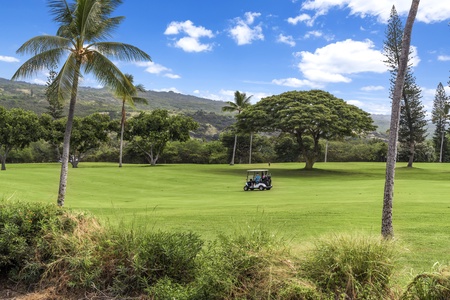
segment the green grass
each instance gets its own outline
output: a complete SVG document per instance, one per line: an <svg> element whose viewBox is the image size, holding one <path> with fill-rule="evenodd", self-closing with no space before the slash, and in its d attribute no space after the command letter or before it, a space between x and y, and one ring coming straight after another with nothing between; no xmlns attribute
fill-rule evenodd
<svg viewBox="0 0 450 300"><path fill-rule="evenodd" d="M316 238L332 233L345 233L360 232L376 235L380 232L385 170L385 163L317 163L314 171L305 171L302 164L271 164L274 188L269 191L243 191L247 168L267 168L266 164L242 165L163 165L154 167L139 165L127 165L118 169L117 164L95 163L81 163L78 169L70 169L65 207L90 211L101 219L114 225L129 226L144 226L150 229L158 229L197 232L207 239L215 238L219 232L232 233L236 228L262 222L270 229L290 241L293 249L306 247ZM405 272L413 275L422 271L429 271L434 263L448 264L450 260L450 205L448 194L450 190L450 166L446 164L416 164L414 168L409 169L398 163L394 193L394 232L402 248L401 264ZM6 171L0 172L0 197L29 201L56 203L60 164L9 164Z"/></svg>

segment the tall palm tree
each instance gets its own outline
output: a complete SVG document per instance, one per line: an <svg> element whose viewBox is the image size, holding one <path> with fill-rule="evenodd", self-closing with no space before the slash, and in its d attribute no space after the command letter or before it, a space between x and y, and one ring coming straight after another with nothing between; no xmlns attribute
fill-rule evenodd
<svg viewBox="0 0 450 300"><path fill-rule="evenodd" d="M227 101L227 106L222 107L222 111L227 112L237 112L239 115L241 111L242 111L247 107L251 105L250 100L252 96L246 96L246 93L241 93L238 91L235 92L234 102L230 101ZM232 161L231 159L230 165L234 165L235 157L237 142L237 135L235 132L235 138L232 156Z"/></svg>
<svg viewBox="0 0 450 300"><path fill-rule="evenodd" d="M133 75L129 74L125 74L125 78L132 84L132 89L122 94L119 90L116 94L116 96L120 97L122 101L121 122L120 146L119 167L122 167L123 147L123 140L126 117L125 105L126 103L134 107L134 103L143 103L147 104L148 103L146 99L141 97L137 97L137 92L145 92L145 87L141 84L133 85L134 79Z"/></svg>
<svg viewBox="0 0 450 300"><path fill-rule="evenodd" d="M57 205L63 206L65 200L71 132L72 128L79 82L82 73L91 74L102 84L111 88L121 94L132 89L132 84L110 59L114 59L129 61L151 61L150 55L132 45L116 42L109 42L105 41L123 20L124 16L114 17L110 16L122 0L78 0L70 3L66 0L48 0L48 5L55 20L59 25L56 35L43 35L32 38L26 42L16 51L20 54L29 54L33 55L16 72L13 76L13 80L23 77L31 77L50 64L59 64L60 60L65 59L61 69L52 84L52 89L62 99L70 98L68 118L64 136L61 171Z"/></svg>

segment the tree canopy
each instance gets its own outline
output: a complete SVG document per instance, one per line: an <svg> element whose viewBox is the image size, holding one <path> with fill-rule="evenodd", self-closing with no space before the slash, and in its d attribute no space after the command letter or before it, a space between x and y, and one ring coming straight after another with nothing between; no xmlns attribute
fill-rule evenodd
<svg viewBox="0 0 450 300"><path fill-rule="evenodd" d="M336 139L348 136L353 136L376 129L369 114L353 105L348 104L343 100L338 98L327 92L320 90L312 90L308 91L291 91L282 94L264 98L260 101L242 112L238 116L238 128L246 128L246 124L251 123L260 132L279 132L288 133L294 137L299 146L299 151L302 155L306 163L305 169L312 169L320 153L319 139Z"/></svg>
<svg viewBox="0 0 450 300"><path fill-rule="evenodd" d="M192 118L181 115L175 115L171 116L167 110L155 110L149 113L142 112L138 115L130 119L126 126L125 139L131 141L131 146L136 148L145 153L151 165L155 165L165 147L169 141L187 141L190 137L189 132L196 129L198 125Z"/></svg>
<svg viewBox="0 0 450 300"><path fill-rule="evenodd" d="M1 170L6 170L6 159L9 152L13 149L21 149L27 146L32 142L38 140L40 136L40 129L39 118L34 112L28 111L18 108L14 108L8 111L0 105L0 150Z"/></svg>

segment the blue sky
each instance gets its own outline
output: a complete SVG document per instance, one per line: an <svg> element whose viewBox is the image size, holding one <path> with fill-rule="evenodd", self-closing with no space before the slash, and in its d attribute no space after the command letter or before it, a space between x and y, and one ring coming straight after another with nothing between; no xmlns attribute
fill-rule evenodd
<svg viewBox="0 0 450 300"><path fill-rule="evenodd" d="M387 20L393 4L404 23L411 4L411 0L390 1L386 0L311 0L307 1L287 0L236 0L222 1L200 0L176 0L154 1L125 0L113 15L127 17L110 40L132 44L147 52L152 58L152 62L139 64L116 62L123 71L134 75L136 83L143 84L146 89L157 91L170 91L216 100L232 101L235 90L251 95L254 103L265 97L293 90L323 89L371 113L380 114L389 114L391 109L389 95L389 74L383 62L382 52ZM448 84L450 72L450 6L447 0L422 0L413 30L412 43L414 53L413 64L417 83L422 89L422 101L429 114L437 85L442 82L450 95ZM0 42L0 77L10 79L16 70L27 58L16 54L16 50L31 37L44 34L55 34L57 27L52 21L45 0L19 0L5 2L0 9ZM35 83L44 84L47 76L44 69L40 75L26 80ZM95 87L99 85L91 78L85 76L82 85Z"/></svg>

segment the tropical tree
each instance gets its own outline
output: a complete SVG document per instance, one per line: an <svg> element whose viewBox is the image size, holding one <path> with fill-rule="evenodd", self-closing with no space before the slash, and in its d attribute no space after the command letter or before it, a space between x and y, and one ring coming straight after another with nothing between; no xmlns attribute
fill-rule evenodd
<svg viewBox="0 0 450 300"><path fill-rule="evenodd" d="M28 146L30 143L38 140L40 136L40 129L39 118L34 112L25 110L18 108L14 108L8 111L4 107L0 106L0 150L1 170L6 170L6 159L9 152L13 149L22 149Z"/></svg>
<svg viewBox="0 0 450 300"><path fill-rule="evenodd" d="M415 146L423 142L426 137L426 130L427 123L425 119L426 114L423 106L421 102L421 90L416 83L411 64L409 63L412 53L410 52L408 56L408 60L402 92L402 103L400 111L399 131L398 135L399 139L405 149L409 149L408 162L408 167L412 167L414 160ZM385 62L387 65L391 74L391 80L390 97L393 98L394 88L398 70L402 46L403 26L394 6L393 5L391 12L386 31L387 40L384 43L384 54L386 58Z"/></svg>
<svg viewBox="0 0 450 300"><path fill-rule="evenodd" d="M242 93L236 90L234 98L234 102L230 101L225 102L228 104L226 106L222 107L222 111L227 112L236 112L239 114L246 108L250 106L250 100L252 96L247 97L246 93ZM232 158L230 164L230 165L234 165L235 161L235 157L237 141L237 131L235 134L235 140L233 148ZM251 141L250 144L252 143Z"/></svg>
<svg viewBox="0 0 450 300"><path fill-rule="evenodd" d="M119 90L116 94L117 97L121 98L122 102L121 119L120 146L119 147L119 167L122 167L123 149L123 141L126 118L125 104L129 104L130 106L134 107L134 103L143 103L147 104L148 103L147 99L141 97L137 97L137 92L145 92L145 87L141 84L136 85L132 85L132 89L124 92L124 91ZM134 78L131 74L125 74L125 78L132 84L133 84Z"/></svg>
<svg viewBox="0 0 450 300"><path fill-rule="evenodd" d="M132 85L111 59L116 60L134 61L138 60L147 61L151 60L149 55L135 46L123 43L105 41L123 20L124 16L110 17L122 0L76 0L76 2L69 2L65 0L47 0L54 19L59 25L56 35L45 35L37 36L27 41L16 52L20 54L29 54L33 55L16 72L13 76L13 80L24 77L31 77L47 66L58 64L62 58L66 58L61 69L53 82L51 87L58 96L63 99L70 98L68 117L64 138L59 189L57 202L59 206L63 206L66 192L71 132L73 124L79 82L82 72L93 75L100 83L113 89L118 93L126 93L132 89Z"/></svg>
<svg viewBox="0 0 450 300"><path fill-rule="evenodd" d="M93 150L99 147L102 143L106 143L109 139L110 116L106 114L95 113L83 118L79 117L75 117L72 131L70 149L70 156L69 160L73 168L77 168L79 163L89 151Z"/></svg>
<svg viewBox="0 0 450 300"><path fill-rule="evenodd" d="M392 99L391 120L390 124L389 139L386 168L386 173L383 204L381 231L383 238L388 239L394 236L392 221L393 194L396 161L397 153L397 148L400 114L400 106L402 98L405 79L408 63L408 59L410 51L410 45L412 30L420 0L412 0L411 6L403 34L401 46L401 54L399 60L399 65Z"/></svg>
<svg viewBox="0 0 450 300"><path fill-rule="evenodd" d="M306 163L304 168L310 171L321 153L321 147L319 141L322 139L334 139L349 136L354 136L376 129L369 114L360 109L355 106L351 105L327 92L320 90L312 90L308 91L292 91L264 98L238 115L238 127L244 126L250 119L255 128L262 132L277 132L286 133L292 136L297 143L299 154L301 153Z"/></svg>
<svg viewBox="0 0 450 300"><path fill-rule="evenodd" d="M439 83L436 90L435 97L433 102L432 117L432 122L436 127L434 132L433 141L435 146L436 152L439 152L439 162L444 162L444 152L447 152L447 148L443 146L448 144L445 141L446 126L450 117L449 112L450 104L443 85Z"/></svg>
<svg viewBox="0 0 450 300"><path fill-rule="evenodd" d="M143 152L151 165L156 165L157 161L164 150L169 141L187 141L190 137L189 132L198 128L198 123L196 122L190 117L180 115L170 116L167 110L158 109L153 111L150 113L142 112L138 115L130 119L127 123L127 129L125 133L125 139L130 140L130 146Z"/></svg>

